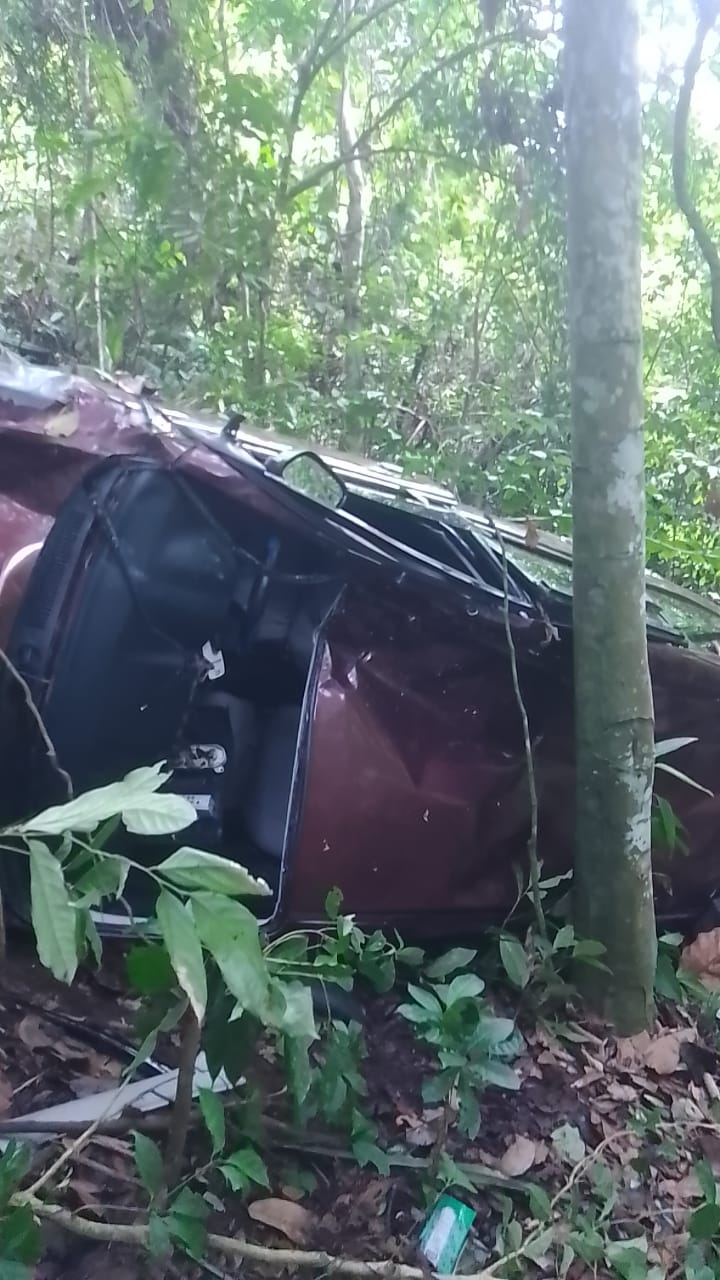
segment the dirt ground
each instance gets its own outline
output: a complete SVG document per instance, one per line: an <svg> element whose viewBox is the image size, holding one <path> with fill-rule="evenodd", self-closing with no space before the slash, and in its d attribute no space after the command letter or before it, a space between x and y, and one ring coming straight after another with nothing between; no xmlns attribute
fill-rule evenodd
<svg viewBox="0 0 720 1280"><path fill-rule="evenodd" d="M475 1224L460 1266L463 1271L479 1271L492 1252L509 1193L520 1219L532 1217L522 1190L529 1179L555 1197L582 1156L600 1147L618 1185L613 1221L631 1221L644 1231L658 1265L671 1274L686 1236L687 1217L701 1194L692 1169L701 1157L720 1178L720 1042L714 1025L700 1025L684 1005L662 1006L656 1033L616 1042L597 1026L567 1027L563 1036L540 1024L522 1026L526 1047L516 1065L522 1084L517 1094L489 1088L482 1094L480 1135L471 1143L450 1131L446 1146L453 1159L482 1166L488 1185L455 1193L476 1211ZM383 1145L398 1150L398 1162L385 1177L372 1168L361 1169L341 1151L336 1158L323 1151L323 1140L343 1146L339 1135L312 1134L307 1148L275 1137L266 1156L272 1187L244 1197L224 1191L225 1213L213 1214L209 1228L271 1246L320 1249L346 1257L395 1260L418 1265L418 1235L428 1209L422 1193L423 1169L407 1166L432 1157L442 1112L423 1103L421 1089L433 1061L395 1010L400 998L395 994L369 1002L365 1017L367 1109L377 1125ZM106 1088L119 1080L133 1036L137 1006L122 985L122 956L111 951L101 974L83 973L71 989L57 985L36 960L29 938L12 937L0 979L0 1124L47 1106ZM74 1160L58 1199L86 1219L129 1223L141 1217L146 1198L137 1185L128 1135L98 1134ZM157 1276L152 1264L135 1252L79 1240L53 1225L45 1228L45 1254L34 1273L39 1280L103 1276L105 1280L137 1280ZM181 1261L163 1273L172 1276L268 1274L213 1255L210 1269ZM276 1098L269 1111L282 1123L289 1118L276 1067L269 1054L259 1063L259 1087ZM289 1165L313 1175L305 1193L288 1184ZM37 1163L56 1152L57 1146L36 1148ZM571 1280L588 1273L574 1261L568 1273ZM172 1041L162 1048L169 1062L173 1057ZM202 1161L201 1134L196 1159Z"/></svg>

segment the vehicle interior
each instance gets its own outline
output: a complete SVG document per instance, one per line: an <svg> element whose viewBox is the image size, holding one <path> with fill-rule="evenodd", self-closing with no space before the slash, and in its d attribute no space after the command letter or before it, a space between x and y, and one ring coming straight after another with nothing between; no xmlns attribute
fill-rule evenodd
<svg viewBox="0 0 720 1280"><path fill-rule="evenodd" d="M313 673L317 629L337 600L340 584L330 553L243 504L194 477L147 462L122 459L101 463L67 501L41 551L14 629L9 656L28 684L62 764L77 792L118 779L136 767L166 759L173 775L165 787L190 799L198 816L194 825L173 838L175 844L190 844L232 857L263 878L278 893L306 693ZM170 851L163 840L133 837L131 849L125 833L122 848L139 863L156 863ZM138 872L125 891L136 915L144 914L156 892L150 879ZM30 792L22 797L23 817L51 801ZM269 898L258 898L263 917L273 913Z"/></svg>

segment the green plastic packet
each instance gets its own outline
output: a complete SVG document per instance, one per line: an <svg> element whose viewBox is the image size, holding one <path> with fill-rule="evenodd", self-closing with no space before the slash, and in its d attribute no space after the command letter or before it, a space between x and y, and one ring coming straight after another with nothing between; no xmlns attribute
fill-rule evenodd
<svg viewBox="0 0 720 1280"><path fill-rule="evenodd" d="M474 1210L451 1196L443 1195L437 1201L422 1230L420 1240L420 1249L435 1272L440 1275L453 1275L476 1215Z"/></svg>

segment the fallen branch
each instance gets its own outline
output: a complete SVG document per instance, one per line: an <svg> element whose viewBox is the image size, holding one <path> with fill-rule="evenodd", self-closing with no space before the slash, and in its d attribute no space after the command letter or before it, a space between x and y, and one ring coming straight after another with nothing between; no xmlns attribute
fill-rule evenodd
<svg viewBox="0 0 720 1280"><path fill-rule="evenodd" d="M685 217L708 269L710 278L712 331L716 346L720 349L720 253L691 195L688 177L688 131L692 94L701 64L705 41L720 14L720 0L705 0L698 7L698 19L695 38L685 64L683 81L679 91L674 122L672 165L673 185L678 206Z"/></svg>
<svg viewBox="0 0 720 1280"><path fill-rule="evenodd" d="M338 1257L324 1252L268 1247L254 1244L232 1237L209 1233L207 1237L207 1247L231 1257L266 1265L278 1270L285 1269L322 1271L330 1275L343 1275L362 1280L380 1277L384 1280L427 1280L433 1273L427 1269L385 1260L375 1262ZM52 1222L71 1233L93 1241L130 1247L147 1248L148 1228L146 1224L126 1225L87 1221L56 1205L50 1205L21 1193L12 1200L13 1205L28 1205L37 1216ZM493 1267L465 1277L465 1280L494 1280L495 1270L507 1259L500 1259Z"/></svg>

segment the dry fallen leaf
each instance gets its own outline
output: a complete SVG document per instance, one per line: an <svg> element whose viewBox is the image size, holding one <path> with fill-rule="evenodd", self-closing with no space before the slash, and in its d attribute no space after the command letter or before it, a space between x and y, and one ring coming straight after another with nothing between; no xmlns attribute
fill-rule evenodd
<svg viewBox="0 0 720 1280"><path fill-rule="evenodd" d="M695 940L684 948L681 955L681 967L687 971L695 975L707 986L713 989L720 988L720 927L698 934Z"/></svg>
<svg viewBox="0 0 720 1280"><path fill-rule="evenodd" d="M248 1206L248 1213L253 1220L275 1229L283 1234L294 1243L301 1245L305 1243L315 1223L315 1216L300 1205L291 1201L278 1198L269 1198L255 1201Z"/></svg>
<svg viewBox="0 0 720 1280"><path fill-rule="evenodd" d="M51 417L45 424L45 434L60 439L67 438L74 434L79 425L79 415L76 409L64 409Z"/></svg>
<svg viewBox="0 0 720 1280"><path fill-rule="evenodd" d="M660 1075L674 1074L680 1065L680 1037L671 1032L657 1037L645 1053L645 1065L651 1070Z"/></svg>
<svg viewBox="0 0 720 1280"><path fill-rule="evenodd" d="M662 1032L654 1037L647 1032L643 1032L634 1037L617 1040L617 1061L627 1071L640 1087L644 1087L646 1083L641 1077L634 1074L635 1069L643 1067L657 1075L670 1075L677 1071L681 1064L680 1055L681 1045L696 1038L696 1033L693 1027Z"/></svg>
<svg viewBox="0 0 720 1280"><path fill-rule="evenodd" d="M524 1136L518 1136L510 1144L501 1158L499 1164L500 1171L508 1177L518 1177L527 1172L535 1162L536 1156L536 1143Z"/></svg>

